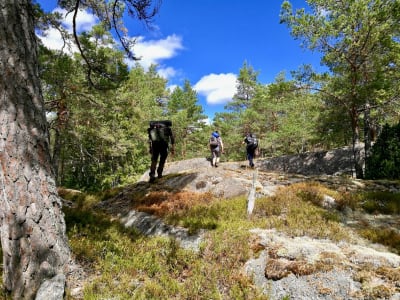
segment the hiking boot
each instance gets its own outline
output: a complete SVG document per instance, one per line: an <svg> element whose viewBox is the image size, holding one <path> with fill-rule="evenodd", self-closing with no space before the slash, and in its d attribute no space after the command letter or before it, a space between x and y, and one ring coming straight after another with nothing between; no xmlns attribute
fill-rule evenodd
<svg viewBox="0 0 400 300"><path fill-rule="evenodd" d="M149 182L150 183L151 183L155 182L156 178L154 177L150 177Z"/></svg>
<svg viewBox="0 0 400 300"><path fill-rule="evenodd" d="M162 174L158 174L158 178L160 179L164 176Z"/></svg>

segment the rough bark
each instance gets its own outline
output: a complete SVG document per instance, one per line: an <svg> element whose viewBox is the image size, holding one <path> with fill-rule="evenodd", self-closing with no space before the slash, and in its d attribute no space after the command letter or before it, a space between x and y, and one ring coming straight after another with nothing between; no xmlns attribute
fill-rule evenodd
<svg viewBox="0 0 400 300"><path fill-rule="evenodd" d="M3 275L4 285L14 299L33 299L42 284L51 284L53 278L65 278L70 257L60 199L57 192L50 160L47 125L45 117L44 106L38 75L37 58L37 48L30 0L1 0L0 5L0 190L0 233L3 256ZM56 284L61 285L59 279Z"/></svg>
<svg viewBox="0 0 400 300"><path fill-rule="evenodd" d="M371 116L371 108L369 103L368 102L365 104L364 113L364 135L365 151L365 155L364 159L366 160L369 155L370 155L370 151L372 146L372 135Z"/></svg>
<svg viewBox="0 0 400 300"><path fill-rule="evenodd" d="M354 176L357 178L363 178L363 170L362 165L360 162L359 151L357 151L357 146L360 142L359 131L359 123L358 125L359 114L355 106L354 105L350 112L351 123L352 129L352 146L353 152L354 172Z"/></svg>

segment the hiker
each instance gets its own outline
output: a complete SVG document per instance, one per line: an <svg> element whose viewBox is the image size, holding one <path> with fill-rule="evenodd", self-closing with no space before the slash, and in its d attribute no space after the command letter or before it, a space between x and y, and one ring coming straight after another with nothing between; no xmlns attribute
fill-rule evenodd
<svg viewBox="0 0 400 300"><path fill-rule="evenodd" d="M171 128L172 122L168 120L162 121L150 121L150 127L148 128L149 144L149 151L151 155L151 163L149 177L150 175L150 183L154 182L156 178L155 175L157 169L157 178L162 178L163 169L168 155L169 145L170 143L171 145L170 153L174 154L174 144L175 140ZM159 158L158 169L157 164Z"/></svg>
<svg viewBox="0 0 400 300"><path fill-rule="evenodd" d="M246 144L246 156L249 162L249 166L252 168L254 168L254 163L253 161L255 157L255 152L258 146L258 142L257 139L255 135L251 133L248 133L244 139L242 143L242 144Z"/></svg>
<svg viewBox="0 0 400 300"><path fill-rule="evenodd" d="M214 131L211 135L210 139L209 140L209 145L212 157L212 166L214 167L218 167L218 164L220 160L220 154L224 152L224 148L221 136L219 135L218 131Z"/></svg>

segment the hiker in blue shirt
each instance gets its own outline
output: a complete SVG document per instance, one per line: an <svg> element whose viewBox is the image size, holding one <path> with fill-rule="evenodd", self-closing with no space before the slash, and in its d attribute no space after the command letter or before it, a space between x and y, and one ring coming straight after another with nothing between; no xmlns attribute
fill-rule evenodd
<svg viewBox="0 0 400 300"><path fill-rule="evenodd" d="M214 167L218 167L218 164L220 160L220 156L224 151L224 147L221 136L219 135L218 131L214 131L211 135L211 136L209 140L209 145L212 157L212 166Z"/></svg>

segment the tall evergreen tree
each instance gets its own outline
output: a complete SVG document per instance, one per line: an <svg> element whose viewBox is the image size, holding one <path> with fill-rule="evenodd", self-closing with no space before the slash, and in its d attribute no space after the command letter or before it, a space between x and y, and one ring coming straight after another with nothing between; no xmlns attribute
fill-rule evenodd
<svg viewBox="0 0 400 300"><path fill-rule="evenodd" d="M315 141L316 123L317 117L319 113L320 104L315 95L311 95L308 91L299 89L294 81L286 81L283 72L276 78L275 82L264 86L260 84L253 99L251 108L245 114L245 118L249 118L247 115L253 120L252 127L256 129L259 133L261 141L260 149L268 155L276 155L297 152L309 151Z"/></svg>
<svg viewBox="0 0 400 300"><path fill-rule="evenodd" d="M61 206L61 201L57 194L49 153L48 134L38 70L38 56L34 28L34 11L29 1L11 0L0 5L0 23L3 24L0 29L0 63L2 74L0 81L0 103L2 115L0 123L1 142L0 147L0 187L2 191L0 198L0 222L4 287L10 292L13 299L34 299L41 284L53 284L55 293L61 298L63 294L70 255ZM63 287L60 291L56 287L57 283Z"/></svg>
<svg viewBox="0 0 400 300"><path fill-rule="evenodd" d="M258 78L259 72L257 72L245 61L242 67L239 71L239 74L237 79L236 92L231 102L228 102L225 108L233 111L238 113L244 110L250 106L252 98L254 97L256 91L256 87L258 83Z"/></svg>
<svg viewBox="0 0 400 300"><path fill-rule="evenodd" d="M168 99L167 106L169 116L173 122L173 127L176 138L175 152L182 158L188 157L187 156L188 149L196 153L200 149L196 149L201 145L195 142L195 132L204 127L204 123L202 122L206 117L203 113L203 109L198 103L198 99L196 91L192 87L189 81L185 80L183 87L176 87L172 92Z"/></svg>
<svg viewBox="0 0 400 300"><path fill-rule="evenodd" d="M35 299L37 293L43 285L52 286L57 298L63 298L70 254L61 207L61 200L57 194L53 171L51 165L47 125L43 98L39 80L37 44L34 29L35 25L34 16L38 16L30 0L10 0L0 3L0 44L0 63L2 74L0 81L0 103L2 114L0 125L1 142L0 147L0 187L2 191L0 198L0 235L3 258L3 276L4 286L14 299ZM146 13L152 2L147 0L132 1L125 0L126 6L120 6L120 14L111 14L113 17L120 16L125 8L129 8L131 13L145 20L152 16ZM81 4L92 5L96 3L77 1L58 1L63 5L69 5L70 11L76 14ZM114 18L108 27L114 29L119 20ZM100 18L109 18L109 14L99 14ZM93 12L100 13L96 8L101 7L95 6ZM117 2L111 2L115 9Z"/></svg>
<svg viewBox="0 0 400 300"><path fill-rule="evenodd" d="M362 112L366 126L370 126L371 109L375 107L383 107L383 104L393 100L386 97L384 91L392 81L392 76L398 72L398 49L400 6L397 0L356 0L347 1L325 0L309 0L311 12L307 12L303 9L293 12L290 2L285 1L282 6L281 21L287 24L291 29L292 35L303 40L305 46L313 50L321 51L323 55L322 63L328 67L332 75L329 85L325 91L330 94L330 99L346 109L349 116L352 132L353 148L360 140L360 120ZM369 128L366 128L364 137L367 153L370 145ZM355 168L358 176L362 176L362 170L354 151Z"/></svg>
<svg viewBox="0 0 400 300"><path fill-rule="evenodd" d="M254 129L252 125L255 120L247 112L247 118L244 118L244 114L247 109L251 108L252 100L256 93L258 82L258 77L259 73L250 65L245 61L239 71L239 74L237 78L236 91L233 97L232 101L228 102L225 106L229 113L229 115L222 113L216 115L214 122L225 134L224 138L225 152L227 156L233 159L237 158L242 159L245 155L243 148L240 142L244 137L246 133Z"/></svg>

